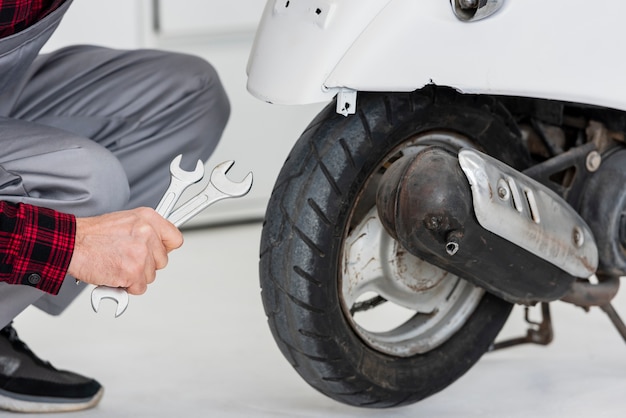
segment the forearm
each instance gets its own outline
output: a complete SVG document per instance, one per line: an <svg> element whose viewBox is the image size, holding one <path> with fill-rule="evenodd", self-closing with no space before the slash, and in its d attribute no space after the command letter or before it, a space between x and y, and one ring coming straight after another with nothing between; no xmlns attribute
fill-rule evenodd
<svg viewBox="0 0 626 418"><path fill-rule="evenodd" d="M74 216L49 209L25 204L16 204L0 201L0 280L7 283L31 286L52 294L57 294L66 275L74 249L76 228L76 221Z"/></svg>

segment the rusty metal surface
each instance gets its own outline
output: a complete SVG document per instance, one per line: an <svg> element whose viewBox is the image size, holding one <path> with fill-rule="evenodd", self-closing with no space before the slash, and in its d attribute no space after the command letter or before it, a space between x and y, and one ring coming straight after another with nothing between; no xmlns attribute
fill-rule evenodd
<svg viewBox="0 0 626 418"><path fill-rule="evenodd" d="M610 303L617 294L620 286L620 277L607 277L601 279L596 283L592 283L587 280L578 280L572 284L571 288L565 296L560 300L585 308L589 308L595 306L602 306Z"/></svg>
<svg viewBox="0 0 626 418"><path fill-rule="evenodd" d="M487 155L474 150L462 150L459 154L459 162L471 185L474 212L481 226L487 230L507 240L565 271L575 277L587 278L595 273L598 263L598 252L590 229L574 209L568 205L564 199L542 184Z"/></svg>
<svg viewBox="0 0 626 418"><path fill-rule="evenodd" d="M506 340L494 343L491 349L493 351L512 347L523 344L527 344L548 345L554 340L554 333L551 319L551 315L549 303L541 303L541 320L537 322L530 319L530 307L525 307L525 320L529 327L525 336Z"/></svg>
<svg viewBox="0 0 626 418"><path fill-rule="evenodd" d="M432 145L415 155L398 159L385 173L378 190L377 204L381 220L388 232L400 242L410 253L459 276L510 302L526 304L560 299L569 289L574 277L552 264L516 245L484 229L475 219L470 186L459 164L455 153Z"/></svg>

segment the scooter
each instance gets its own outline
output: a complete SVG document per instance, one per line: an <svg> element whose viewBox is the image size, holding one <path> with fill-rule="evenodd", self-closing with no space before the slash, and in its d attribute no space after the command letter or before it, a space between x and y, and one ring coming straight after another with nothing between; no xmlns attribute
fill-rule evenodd
<svg viewBox="0 0 626 418"><path fill-rule="evenodd" d="M626 68L615 42L621 38L626 3L607 0L389 0L270 0L264 9L248 64L248 91L265 102L289 105L329 102L297 140L280 173L269 202L262 234L259 266L263 303L271 331L283 355L309 385L337 401L356 406L380 408L411 404L444 389L471 368L488 351L527 342L547 344L553 339L549 303L562 300L586 309L601 307L626 341L626 328L611 304L626 268ZM514 305L541 307L542 321L530 321L526 337L494 343Z"/></svg>

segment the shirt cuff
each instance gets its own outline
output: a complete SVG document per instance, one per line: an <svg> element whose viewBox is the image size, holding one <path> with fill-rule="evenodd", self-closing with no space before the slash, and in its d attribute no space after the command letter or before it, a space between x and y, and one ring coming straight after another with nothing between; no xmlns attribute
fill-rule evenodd
<svg viewBox="0 0 626 418"><path fill-rule="evenodd" d="M65 278L74 249L76 226L76 220L74 216L49 209L26 204L10 205L6 210L0 212L4 230L7 225L13 222L14 232L8 247L7 256L8 263L3 263L2 268L10 267L11 272L9 282L33 287L54 295L58 293Z"/></svg>

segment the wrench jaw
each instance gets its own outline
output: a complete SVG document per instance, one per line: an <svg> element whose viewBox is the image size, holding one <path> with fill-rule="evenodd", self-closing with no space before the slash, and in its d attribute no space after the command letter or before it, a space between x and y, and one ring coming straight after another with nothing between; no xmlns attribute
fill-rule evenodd
<svg viewBox="0 0 626 418"><path fill-rule="evenodd" d="M187 188L203 179L205 174L204 165L201 160L198 160L194 171L185 171L180 166L182 159L182 154L178 154L172 161L170 165L170 183L161 200L155 208L156 212L166 218L170 214L179 198Z"/></svg>
<svg viewBox="0 0 626 418"><path fill-rule="evenodd" d="M178 228L209 206L221 200L228 198L237 198L246 195L252 187L253 177L251 172L240 182L231 181L226 175L235 162L231 160L223 162L217 166L212 170L210 180L206 187L194 197L179 207L166 218Z"/></svg>
<svg viewBox="0 0 626 418"><path fill-rule="evenodd" d="M182 161L182 154L179 154L171 161L170 166L170 172L171 176L175 177L181 180L191 183L195 183L199 181L203 178L205 172L204 169L204 165L201 160L197 160L196 168L192 171L186 171L181 168L180 165Z"/></svg>
<svg viewBox="0 0 626 418"><path fill-rule="evenodd" d="M110 299L116 302L117 306L115 316L116 318L123 314L128 306L129 302L129 296L125 289L121 288L115 288L103 286L98 286L92 290L91 299L91 304L93 309L97 314L101 300L106 299Z"/></svg>
<svg viewBox="0 0 626 418"><path fill-rule="evenodd" d="M252 172L249 172L241 182L233 182L226 176L234 164L234 160L228 160L219 164L212 170L211 174L210 181L217 190L229 197L240 197L246 195L251 189L253 182L253 177Z"/></svg>

